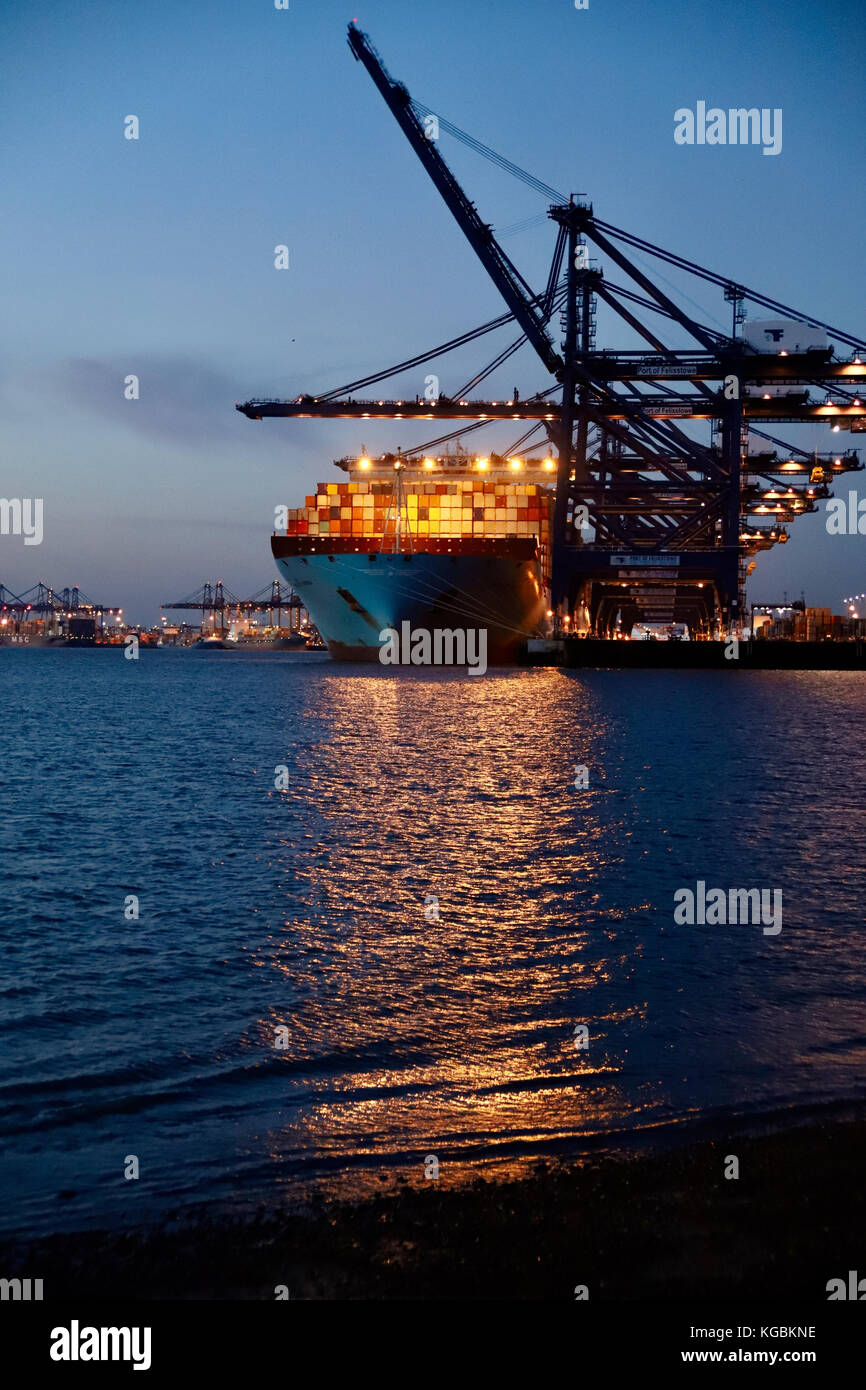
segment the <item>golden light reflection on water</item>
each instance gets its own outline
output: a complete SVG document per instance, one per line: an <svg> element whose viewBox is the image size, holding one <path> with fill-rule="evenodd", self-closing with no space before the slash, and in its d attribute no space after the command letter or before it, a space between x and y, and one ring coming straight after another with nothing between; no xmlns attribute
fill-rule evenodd
<svg viewBox="0 0 866 1390"><path fill-rule="evenodd" d="M268 1126L244 1159L295 1191L296 1178L310 1172L352 1194L401 1169L420 1181L425 1154L436 1153L444 1179L569 1148L571 1152L700 1118L818 1103L861 1087L864 1061L862 904L866 872L850 849L865 821L857 759L827 760L827 728L866 740L861 677L829 683L768 672L733 682L721 674L529 671L490 672L480 680L442 671L390 672L324 669L286 722L284 759L293 770L289 790L274 800L280 904L267 938L256 937L255 964L279 987L250 1041L265 1073ZM750 926L682 930L673 924L673 893L699 879L725 886L782 885L785 929L772 941ZM287 1027L289 1048L275 1060L273 1029ZM577 1022L590 1029L587 1053L573 1045ZM575 764L591 769L588 788L574 788ZM778 727L786 728L786 763L778 763ZM847 838L839 836L836 807L843 807ZM424 917L435 894L439 920Z"/></svg>
<svg viewBox="0 0 866 1390"><path fill-rule="evenodd" d="M311 1151L326 1155L412 1156L445 1149L450 1157L609 1127L624 1104L615 1080L621 1060L607 1055L603 1035L614 1020L593 1018L590 998L628 964L589 944L591 887L606 858L598 815L604 784L580 793L580 814L575 818L574 759L591 762L605 719L588 689L570 701L566 728L562 703L548 700L562 678L556 671L491 673L477 682L442 671L395 680L378 673L329 674L317 692L316 716L328 731L325 741L298 753L298 775L284 801L315 808L318 833L284 847L299 876L304 899L287 892L284 932L274 934L262 963L285 975L294 1006L260 1021L263 1042L285 1024L292 1058L325 1070L318 1099L295 1112L285 1131L269 1136L274 1156ZM594 1026L592 1057L575 1049L572 1032L577 1018Z"/></svg>

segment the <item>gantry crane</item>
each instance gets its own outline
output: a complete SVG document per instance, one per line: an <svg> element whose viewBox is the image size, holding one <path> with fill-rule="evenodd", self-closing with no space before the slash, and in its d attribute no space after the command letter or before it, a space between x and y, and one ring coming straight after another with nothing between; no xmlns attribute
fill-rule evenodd
<svg viewBox="0 0 866 1390"><path fill-rule="evenodd" d="M434 443L498 419L537 421L557 450L555 522L553 532L552 601L563 619L580 607L594 632L609 633L616 621L685 621L695 630L732 630L744 619L744 582L757 552L787 539L786 523L816 508L835 475L863 467L855 450L810 456L759 429L770 422L826 421L837 431L866 429L864 340L833 327L597 218L590 202L560 194L449 125L449 129L547 195L557 236L546 289L536 293L510 260L445 163L429 127L429 109L414 101L405 86L391 78L366 35L351 24L348 46L367 71L506 304L509 313L408 361L317 396L304 395L292 401L254 400L236 406L248 418L293 417L458 420L466 425ZM356 399L352 393L436 357L513 321L522 335L454 398ZM712 329L684 311L629 258L623 246L676 267L720 288L734 310L731 334ZM532 396L495 402L468 398L469 391L526 341L555 382ZM833 337L834 347L807 343L803 351L759 352L742 334L746 301ZM647 344L649 351L598 350L595 341L596 300L603 302ZM589 242L632 284L615 285L589 257ZM710 421L711 441L702 444L680 428L683 420ZM687 347L671 347L659 336L667 324L692 341ZM557 349L548 325L560 313L561 350ZM810 400L810 385L827 394L821 402Z"/></svg>
<svg viewBox="0 0 866 1390"><path fill-rule="evenodd" d="M288 610L290 631L295 632L308 621L308 615L302 602L292 589L275 580L246 599L238 597L219 580L215 585L207 581L196 591L182 600L159 605L164 610L180 610L201 611L203 632L209 623L215 632L218 627L223 636L234 617L241 618L259 612L269 612L270 627L282 627L282 612Z"/></svg>
<svg viewBox="0 0 866 1390"><path fill-rule="evenodd" d="M40 620L77 616L100 618L104 615L116 616L122 613L122 609L95 602L90 599L76 586L56 589L40 581L22 594L17 594L0 582L0 612L8 614L20 620L32 617Z"/></svg>

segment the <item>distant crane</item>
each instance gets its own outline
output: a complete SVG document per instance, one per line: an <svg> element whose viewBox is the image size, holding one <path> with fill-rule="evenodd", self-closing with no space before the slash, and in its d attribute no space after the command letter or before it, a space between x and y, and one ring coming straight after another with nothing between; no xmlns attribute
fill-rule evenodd
<svg viewBox="0 0 866 1390"><path fill-rule="evenodd" d="M209 614L211 627L216 630L218 621L221 634L226 632L226 614L239 616L248 616L255 612L269 612L271 627L282 627L282 612L289 611L289 631L297 632L308 623L308 612L292 589L275 580L246 599L239 598L224 586L221 579L214 584L206 582L196 591L185 599L160 605L161 609L197 610L202 612L202 631L207 626Z"/></svg>
<svg viewBox="0 0 866 1390"><path fill-rule="evenodd" d="M76 586L56 589L40 580L37 584L19 594L0 581L0 613L4 622L10 619L16 622L61 620L75 618L92 618L97 626L102 627L105 616L117 617L122 615L122 608L99 603L90 599Z"/></svg>

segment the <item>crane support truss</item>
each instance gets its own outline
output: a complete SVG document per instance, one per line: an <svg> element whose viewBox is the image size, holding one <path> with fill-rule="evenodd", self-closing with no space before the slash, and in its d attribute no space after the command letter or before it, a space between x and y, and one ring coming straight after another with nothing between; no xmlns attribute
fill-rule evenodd
<svg viewBox="0 0 866 1390"><path fill-rule="evenodd" d="M561 616L582 612L591 631L603 634L636 621L685 621L693 630L732 630L744 616L744 583L755 553L787 540L786 523L816 509L835 476L863 467L853 449L818 458L764 435L778 447L762 451L753 444L762 423L827 423L833 430L866 431L866 356L858 339L598 220L591 205L571 199L549 206L558 234L546 290L537 294L524 280L451 173L406 87L390 77L367 37L351 24L348 46L367 71L510 311L500 319L389 370L328 392L285 400L253 399L235 407L249 418L336 418L465 421L467 431L497 420L539 421L558 451L551 596ZM512 321L523 335L453 398L355 399L352 393ZM627 256L623 243L722 287L735 312L731 336L708 327L684 311ZM843 361L832 347L786 353L759 352L738 336L747 300L832 334L850 353ZM527 398L492 400L468 398L473 387L523 343L528 343L555 384ZM599 299L648 345L648 351L596 350L595 305ZM631 281L630 287L613 284L588 258L588 242ZM666 345L653 324L660 319L691 341L686 348ZM711 421L711 443L704 444L680 427L687 421ZM558 308L564 333L558 352L547 325Z"/></svg>

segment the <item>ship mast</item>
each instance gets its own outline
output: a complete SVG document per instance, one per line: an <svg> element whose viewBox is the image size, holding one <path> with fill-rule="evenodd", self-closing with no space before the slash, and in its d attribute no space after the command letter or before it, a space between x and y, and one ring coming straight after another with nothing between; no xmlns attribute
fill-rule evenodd
<svg viewBox="0 0 866 1390"><path fill-rule="evenodd" d="M394 461L394 481L383 528L382 543L379 553L384 553L388 534L389 525L393 514L394 518L394 532L391 553L396 554L402 553L403 548L402 541L404 510L405 512L405 526L408 542L407 549L409 554L413 553L413 540L407 505L403 490L402 477L404 465L401 457Z"/></svg>

